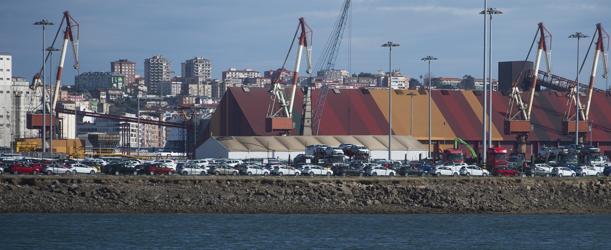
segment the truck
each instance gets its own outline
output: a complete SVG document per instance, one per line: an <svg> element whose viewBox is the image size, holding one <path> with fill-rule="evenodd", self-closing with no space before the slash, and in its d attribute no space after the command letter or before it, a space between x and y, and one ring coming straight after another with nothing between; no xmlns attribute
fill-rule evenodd
<svg viewBox="0 0 611 250"><path fill-rule="evenodd" d="M520 174L518 170L514 168L510 168L507 159L507 149L503 147L492 147L487 149L487 154L488 156L486 160L486 165L490 172L495 176L517 176Z"/></svg>
<svg viewBox="0 0 611 250"><path fill-rule="evenodd" d="M464 163L464 158L463 151L459 149L455 148L450 148L452 149L445 149L443 152L443 162L463 163Z"/></svg>

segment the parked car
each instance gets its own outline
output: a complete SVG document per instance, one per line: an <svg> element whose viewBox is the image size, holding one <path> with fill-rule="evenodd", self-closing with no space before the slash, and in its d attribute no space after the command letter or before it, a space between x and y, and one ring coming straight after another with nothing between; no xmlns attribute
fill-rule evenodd
<svg viewBox="0 0 611 250"><path fill-rule="evenodd" d="M69 164L67 165L69 168L72 174L93 174L91 175L98 173L96 168L88 166L83 164L77 163L72 163L74 164Z"/></svg>
<svg viewBox="0 0 611 250"><path fill-rule="evenodd" d="M576 172L571 169L567 167L556 167L552 170L552 174L555 176L561 177L572 176L572 177L576 176Z"/></svg>
<svg viewBox="0 0 611 250"><path fill-rule="evenodd" d="M41 173L42 173L43 169L42 164L23 161L17 161L12 164L9 169L12 174L31 174L35 175Z"/></svg>
<svg viewBox="0 0 611 250"><path fill-rule="evenodd" d="M316 165L302 165L300 171L305 175L315 176L316 175L322 175L329 176L333 175L333 171L331 169L327 168L323 168L322 166Z"/></svg>
<svg viewBox="0 0 611 250"><path fill-rule="evenodd" d="M396 175L396 171L392 169L384 167L380 165L374 165L367 169L367 175L372 176L394 176Z"/></svg>
<svg viewBox="0 0 611 250"><path fill-rule="evenodd" d="M270 175L271 171L258 164L241 164L236 167L241 175L248 175L250 176L253 175L263 175L265 176Z"/></svg>
<svg viewBox="0 0 611 250"><path fill-rule="evenodd" d="M503 167L496 167L498 168L493 168L492 174L495 176L505 176L507 177L520 176L520 172L516 169L515 168Z"/></svg>
<svg viewBox="0 0 611 250"><path fill-rule="evenodd" d="M341 148L337 147L327 147L325 150L325 154L330 156L333 155L344 155L344 151Z"/></svg>
<svg viewBox="0 0 611 250"><path fill-rule="evenodd" d="M173 175L175 172L175 170L167 165L163 164L155 163L154 164L150 164L138 165L141 167L137 167L138 170L140 174L159 175Z"/></svg>
<svg viewBox="0 0 611 250"><path fill-rule="evenodd" d="M608 166L604 168L603 175L607 176L611 176L611 166Z"/></svg>
<svg viewBox="0 0 611 250"><path fill-rule="evenodd" d="M188 161L187 164L193 164L200 167L207 167L211 164L217 163L216 162L216 161L212 159L208 158L204 159L196 159Z"/></svg>
<svg viewBox="0 0 611 250"><path fill-rule="evenodd" d="M104 166L108 164L108 162L102 159L98 158L86 158L83 162L83 164L89 165L93 165Z"/></svg>
<svg viewBox="0 0 611 250"><path fill-rule="evenodd" d="M47 165L44 169L44 171L47 175L62 174L72 174L72 172L69 166L65 164L58 162Z"/></svg>
<svg viewBox="0 0 611 250"><path fill-rule="evenodd" d="M435 166L432 170L432 175L435 176L458 176L459 174L459 172L458 171L454 171L450 166Z"/></svg>
<svg viewBox="0 0 611 250"><path fill-rule="evenodd" d="M275 165L272 170L271 173L274 175L282 176L285 175L293 175L297 176L301 175L301 171L292 167L284 165Z"/></svg>
<svg viewBox="0 0 611 250"><path fill-rule="evenodd" d="M603 173L596 169L598 168L596 168L591 166L581 166L575 171L578 176L601 176L602 174Z"/></svg>
<svg viewBox="0 0 611 250"><path fill-rule="evenodd" d="M161 164L173 169L176 170L177 166L176 162L174 160L168 159L165 159L161 160L157 160L155 163Z"/></svg>
<svg viewBox="0 0 611 250"><path fill-rule="evenodd" d="M552 174L553 167L545 163L537 163L539 164L534 164L534 169L533 174L537 176L551 176Z"/></svg>
<svg viewBox="0 0 611 250"><path fill-rule="evenodd" d="M425 176L431 174L432 169L431 165L417 162L414 162L400 167L397 172L398 175L405 176Z"/></svg>
<svg viewBox="0 0 611 250"><path fill-rule="evenodd" d="M178 170L179 173L183 175L207 175L209 170L209 166L203 166L196 163L190 162L184 165L180 168Z"/></svg>
<svg viewBox="0 0 611 250"><path fill-rule="evenodd" d="M460 169L460 175L467 176L489 176L489 171L485 169L483 169L477 166L473 165L469 165L466 167L464 167Z"/></svg>
<svg viewBox="0 0 611 250"><path fill-rule="evenodd" d="M220 162L220 163L226 165L231 166L229 167L234 167L238 165L239 164L243 164L243 161L241 160L225 159Z"/></svg>
<svg viewBox="0 0 611 250"><path fill-rule="evenodd" d="M109 164L104 167L104 173L109 174L119 175L120 174L137 175L139 170L135 168L136 164L135 164L131 162L122 162L124 163L119 163Z"/></svg>
<svg viewBox="0 0 611 250"><path fill-rule="evenodd" d="M240 172L236 169L235 169L229 165L223 164L218 164L216 165L211 165L209 168L208 172L209 174L218 175L238 175L239 173Z"/></svg>
<svg viewBox="0 0 611 250"><path fill-rule="evenodd" d="M349 165L344 163L337 163L332 165L331 169L334 175L339 176L362 176L365 174L364 171L364 165L361 163L354 163Z"/></svg>

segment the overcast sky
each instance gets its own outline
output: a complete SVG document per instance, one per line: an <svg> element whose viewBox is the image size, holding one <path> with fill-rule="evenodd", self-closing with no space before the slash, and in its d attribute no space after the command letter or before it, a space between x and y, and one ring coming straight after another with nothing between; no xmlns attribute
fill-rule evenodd
<svg viewBox="0 0 611 250"><path fill-rule="evenodd" d="M40 66L41 30L31 24L43 18L59 23L63 10L68 10L81 26L80 49L81 72L92 71L110 71L110 61L125 58L136 62L138 73L143 74L143 59L159 53L171 60L173 71L180 75L180 63L189 58L200 56L213 60L213 77L220 78L221 72L229 67L252 68L261 71L280 67L300 16L304 17L314 31L314 63L316 61L339 13L343 0L175 0L106 0L102 1L84 0L56 0L50 1L12 0L3 2L0 11L0 51L12 54L14 59L14 74L30 79ZM419 59L430 54L440 59L433 64L433 75L462 77L465 73L481 78L483 50L483 16L477 14L483 7L483 0L353 0L351 39L351 57L345 45L339 56L338 67L348 68L353 72L373 72L388 68L387 53L380 45L389 40L402 44L394 52L393 67L416 79L425 73L427 67ZM502 10L504 14L493 18L493 77L496 77L496 61L524 60L539 21L544 23L553 34L552 73L571 78L575 78L576 41L567 38L572 32L579 31L592 36L597 22L601 22L605 28L610 25L611 1L607 0L490 0L488 5ZM74 80L73 60L69 58L66 63L65 82L71 84ZM583 57L590 39L582 40ZM580 76L587 77L590 70L589 63ZM599 78L598 86L604 88L605 80ZM55 33L57 27L52 27L48 37Z"/></svg>

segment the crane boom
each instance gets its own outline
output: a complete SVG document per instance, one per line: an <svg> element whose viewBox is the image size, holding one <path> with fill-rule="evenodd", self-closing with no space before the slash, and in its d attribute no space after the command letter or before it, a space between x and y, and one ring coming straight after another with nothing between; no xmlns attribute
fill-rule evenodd
<svg viewBox="0 0 611 250"><path fill-rule="evenodd" d="M307 73L310 74L312 65L311 60L311 28L306 24L305 19L301 17L290 47L281 70L284 70L286 63L298 34L299 34L298 47L294 69L291 83L292 87L290 95L290 99L286 99L283 87L279 81L280 73L276 78L272 80L272 85L270 90L271 96L271 100L268 107L266 126L268 131L283 131L287 132L293 129L294 127L292 120L293 116L293 109L297 87L299 80L299 72L301 65L302 56L304 47L306 49L307 65ZM279 109L275 107L277 101L280 105Z"/></svg>
<svg viewBox="0 0 611 250"><path fill-rule="evenodd" d="M575 133L583 133L587 132L589 120L589 115L591 108L591 104L594 86L597 74L600 56L602 53L604 71L603 78L608 79L608 65L607 50L609 46L609 34L603 29L602 24L598 23L587 53L583 62L585 63L594 42L595 42L595 48L593 57L592 70L590 76L585 105L582 105L580 95L577 91L577 81L570 86L569 90L566 113L563 122L563 127L566 134ZM576 124L577 119L579 119L579 125ZM584 64L583 63L579 71L582 69ZM579 105L579 109L575 108Z"/></svg>
<svg viewBox="0 0 611 250"><path fill-rule="evenodd" d="M301 32L299 40L299 46L297 54L293 73L292 84L291 99L290 97L289 103L288 118L292 117L294 102L298 81L300 65L301 65L301 59L304 48L307 48L306 53L308 69L307 68L307 73L310 73L312 64L311 61L311 48L308 44L307 38L307 34L305 21L302 16L299 20L299 25Z"/></svg>
<svg viewBox="0 0 611 250"><path fill-rule="evenodd" d="M60 61L58 67L56 76L56 80L54 88L53 97L51 108L53 109L56 107L60 92L63 69L65 61L66 53L69 41L71 43L75 61L74 68L77 69L79 68L78 57L78 44L79 26L78 22L71 17L68 11L65 11L63 17L62 24L65 20L66 27L64 33L64 38L63 45L61 51ZM75 27L77 36L75 40L72 30Z"/></svg>
<svg viewBox="0 0 611 250"><path fill-rule="evenodd" d="M528 102L524 102L519 88L520 78L512 83L512 90L509 101L509 108L506 119L509 123L505 125L510 129L506 129L507 133L528 133L530 130L530 123L533 103L538 81L538 77L541 61L541 57L544 56L546 65L547 73L551 73L550 55L551 49L548 45L547 39L548 37L551 45L551 34L545 27L543 23L539 23L531 49L535 42L537 37L539 38L534 66L534 70L530 71L532 75L531 77L532 81L530 87ZM518 110L513 110L515 105ZM521 126L517 124L522 124Z"/></svg>
<svg viewBox="0 0 611 250"><path fill-rule="evenodd" d="M596 26L597 39L592 68L592 70L589 81L588 92L585 113L585 120L587 121L589 117L589 114L594 85L596 78L598 64L599 58L602 53L603 56L603 69L604 71L603 78L608 79L608 59L604 42L605 37L607 41L607 50L609 45L609 36L607 32L603 29L601 23L598 23Z"/></svg>

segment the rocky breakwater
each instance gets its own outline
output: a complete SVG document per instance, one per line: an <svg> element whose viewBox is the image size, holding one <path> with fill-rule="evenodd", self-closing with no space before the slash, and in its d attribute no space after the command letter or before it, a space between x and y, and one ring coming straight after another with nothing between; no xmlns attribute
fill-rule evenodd
<svg viewBox="0 0 611 250"><path fill-rule="evenodd" d="M181 177L75 176L65 177L43 176L2 176L0 180L0 212L194 212L217 213L582 213L611 212L611 178L405 178L401 177L387 178L352 178L268 177L263 178L237 177Z"/></svg>

